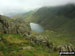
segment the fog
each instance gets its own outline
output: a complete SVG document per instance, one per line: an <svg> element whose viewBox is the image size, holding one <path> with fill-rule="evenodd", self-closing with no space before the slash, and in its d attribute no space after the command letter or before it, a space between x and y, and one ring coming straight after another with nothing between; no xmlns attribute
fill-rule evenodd
<svg viewBox="0 0 75 56"><path fill-rule="evenodd" d="M11 14L12 15L13 14L24 13L31 10L39 8L43 6L57 6L66 4L71 3L75 3L75 0L0 0L0 14L4 15L8 15L7 16Z"/></svg>

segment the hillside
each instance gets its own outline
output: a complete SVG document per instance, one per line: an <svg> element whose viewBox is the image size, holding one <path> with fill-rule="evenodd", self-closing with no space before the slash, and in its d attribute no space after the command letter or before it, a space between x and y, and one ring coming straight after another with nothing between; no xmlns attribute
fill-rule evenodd
<svg viewBox="0 0 75 56"><path fill-rule="evenodd" d="M10 18L5 16L0 15L0 56L59 56L59 51L75 51L75 18L74 20L75 16L74 15L75 13L74 8L75 10L75 5L72 4L68 5L70 4L62 6L54 7L43 7L39 9L36 11L31 11L27 13L15 16ZM29 25L31 22L40 24L41 25L45 28L45 31L43 32L33 32L30 27ZM63 54L62 56L64 56ZM67 54L66 56L68 56ZM74 56L73 54L72 56Z"/></svg>
<svg viewBox="0 0 75 56"><path fill-rule="evenodd" d="M40 24L44 27L46 28L44 29L48 29L59 32L64 32L68 33L72 34L70 33L75 33L75 26L74 28L75 22L74 24L75 18L74 20L75 16L74 17L75 13L75 5L73 4L68 4L66 5L54 7L43 7L39 9L33 14L32 15L27 17L28 18L23 18L26 20L24 21L33 22ZM24 16L23 15L23 17L24 17Z"/></svg>

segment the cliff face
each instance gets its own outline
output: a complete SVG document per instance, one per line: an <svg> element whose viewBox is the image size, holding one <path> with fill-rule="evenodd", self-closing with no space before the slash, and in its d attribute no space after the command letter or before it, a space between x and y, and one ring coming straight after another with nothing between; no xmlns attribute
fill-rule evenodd
<svg viewBox="0 0 75 56"><path fill-rule="evenodd" d="M3 16L0 15L0 32L7 33L8 33L9 24L8 19L10 18Z"/></svg>
<svg viewBox="0 0 75 56"><path fill-rule="evenodd" d="M0 32L2 33L6 33L4 34L9 33L11 33L22 34L29 31L29 27L28 24L23 21L24 20L18 19L12 19L8 17L4 16L1 16L0 14Z"/></svg>

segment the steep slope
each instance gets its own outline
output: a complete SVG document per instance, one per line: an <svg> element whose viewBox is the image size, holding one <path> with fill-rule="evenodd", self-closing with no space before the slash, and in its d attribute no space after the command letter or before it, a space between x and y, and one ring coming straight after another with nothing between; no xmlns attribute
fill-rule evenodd
<svg viewBox="0 0 75 56"><path fill-rule="evenodd" d="M18 15L14 16L11 18L21 19L22 19L22 20L27 18L33 14L34 14L35 11L31 11Z"/></svg>
<svg viewBox="0 0 75 56"><path fill-rule="evenodd" d="M9 22L9 18L5 16L1 16L0 14L0 32L7 33L8 33L9 24L8 20Z"/></svg>
<svg viewBox="0 0 75 56"><path fill-rule="evenodd" d="M21 19L10 18L5 16L0 15L0 32L3 33L7 34L10 33L14 34L12 33L16 34L14 33L18 34L22 34L29 31L30 30L28 24L24 21Z"/></svg>
<svg viewBox="0 0 75 56"><path fill-rule="evenodd" d="M53 7L45 7L41 8L35 12L35 13L30 16L27 16L29 17L25 20L29 22L34 22L42 25L46 28L44 29L48 29L53 30L59 32L64 32L71 33L69 32L74 33L75 33L75 29L74 24L75 26L74 20L75 22L75 15L74 17L75 13L75 5L73 4L70 4L61 6Z"/></svg>

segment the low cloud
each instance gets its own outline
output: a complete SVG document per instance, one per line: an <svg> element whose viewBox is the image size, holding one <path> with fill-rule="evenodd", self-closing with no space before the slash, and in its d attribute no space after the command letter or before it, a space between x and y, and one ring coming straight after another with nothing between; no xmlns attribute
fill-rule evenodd
<svg viewBox="0 0 75 56"><path fill-rule="evenodd" d="M17 13L31 10L42 7L43 6L54 6L63 5L69 3L75 3L75 0L0 0L0 12L1 12L6 15L6 14L13 13Z"/></svg>

